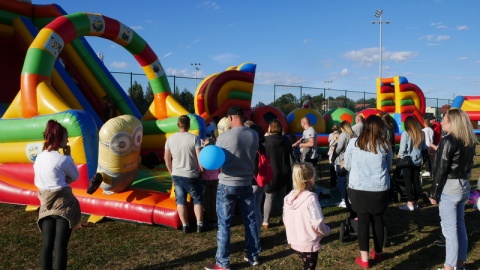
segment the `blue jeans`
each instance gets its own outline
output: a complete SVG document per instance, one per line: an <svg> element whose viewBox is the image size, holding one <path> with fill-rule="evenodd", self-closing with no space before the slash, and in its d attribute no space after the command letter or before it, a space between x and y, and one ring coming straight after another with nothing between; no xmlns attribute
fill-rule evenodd
<svg viewBox="0 0 480 270"><path fill-rule="evenodd" d="M259 237L254 213L255 203L252 186L229 186L219 183L217 191L217 202L216 204L218 220L217 242L216 263L223 268L230 268L230 230L235 203L239 208L244 222L245 230L245 241L248 259L253 260L258 259L259 248Z"/></svg>
<svg viewBox="0 0 480 270"><path fill-rule="evenodd" d="M255 219L257 227L257 232L260 237L261 226L262 224L262 203L264 195L265 189L265 187L253 186L252 185L254 198L255 206L254 212L255 214Z"/></svg>
<svg viewBox="0 0 480 270"><path fill-rule="evenodd" d="M180 205L184 205L186 203L187 193L189 193L193 200L194 204L202 204L203 192L203 186L200 178L189 178L180 176L176 176L172 175L172 179L174 184L175 190L176 204Z"/></svg>
<svg viewBox="0 0 480 270"><path fill-rule="evenodd" d="M450 194L442 193L439 205L439 209L441 220L442 233L446 239L446 255L445 264L446 266L455 267L457 266L457 261L466 261L467 257L468 238L465 224L464 215L465 204L469 196L470 185L468 183L464 188L464 189L462 194ZM455 180L446 180L450 182Z"/></svg>

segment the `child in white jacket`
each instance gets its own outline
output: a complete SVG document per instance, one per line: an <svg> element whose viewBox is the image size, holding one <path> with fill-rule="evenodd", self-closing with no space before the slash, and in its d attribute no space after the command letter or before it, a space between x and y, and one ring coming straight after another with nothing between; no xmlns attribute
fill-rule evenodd
<svg viewBox="0 0 480 270"><path fill-rule="evenodd" d="M320 241L322 237L330 234L330 228L324 222L324 218L317 194L311 191L314 187L315 173L315 169L311 163L301 163L293 166L292 178L293 180L293 190L284 198L283 220L285 227L287 236L287 240L293 250L295 250L303 263L303 269L315 269L318 258L318 252L321 248Z"/></svg>

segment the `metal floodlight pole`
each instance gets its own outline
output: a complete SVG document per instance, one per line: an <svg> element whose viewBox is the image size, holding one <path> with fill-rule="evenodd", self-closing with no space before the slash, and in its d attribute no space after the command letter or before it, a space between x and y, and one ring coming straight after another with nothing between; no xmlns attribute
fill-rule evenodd
<svg viewBox="0 0 480 270"><path fill-rule="evenodd" d="M370 23L374 24L378 23L380 27L380 39L379 58L380 56L379 63L379 77L381 80L382 76L382 59L383 55L382 34L382 25L383 23L390 24L390 21L382 21L382 18L383 10L376 10L375 15L375 17L379 18L379 21L373 21Z"/></svg>
<svg viewBox="0 0 480 270"><path fill-rule="evenodd" d="M196 85L195 90L195 92L198 86L197 79L197 72L200 68L201 63L191 63L192 67L193 65L195 69L195 81Z"/></svg>

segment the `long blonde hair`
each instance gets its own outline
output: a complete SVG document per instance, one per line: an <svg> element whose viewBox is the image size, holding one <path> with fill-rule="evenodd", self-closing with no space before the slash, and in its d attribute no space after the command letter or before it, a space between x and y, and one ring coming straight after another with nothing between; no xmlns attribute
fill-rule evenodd
<svg viewBox="0 0 480 270"><path fill-rule="evenodd" d="M312 191L313 191L315 184L315 175L316 175L314 166L308 162L300 163L293 166L292 172L293 190L297 194L306 189Z"/></svg>
<svg viewBox="0 0 480 270"><path fill-rule="evenodd" d="M351 138L355 137L355 135L352 129L351 125L348 121L344 120L346 121L342 121L340 125L341 129L345 130L345 131L349 136Z"/></svg>
<svg viewBox="0 0 480 270"><path fill-rule="evenodd" d="M422 132L422 128L419 122L412 116L408 116L405 120L404 124L405 130L412 139L413 143L413 146L418 149L419 149L421 144L424 139L424 133Z"/></svg>
<svg viewBox="0 0 480 270"><path fill-rule="evenodd" d="M474 132L473 127L468 116L466 112L460 109L455 108L451 109L447 112L450 122L450 133L454 137L462 141L465 146L468 147L476 145L478 141Z"/></svg>

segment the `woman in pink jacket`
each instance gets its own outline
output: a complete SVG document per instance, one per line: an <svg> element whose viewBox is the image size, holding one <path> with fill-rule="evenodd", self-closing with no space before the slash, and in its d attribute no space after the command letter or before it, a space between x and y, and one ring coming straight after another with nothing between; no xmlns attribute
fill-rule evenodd
<svg viewBox="0 0 480 270"><path fill-rule="evenodd" d="M315 269L318 258L318 252L321 248L320 241L322 237L330 234L330 228L324 223L324 219L320 204L316 193L312 192L314 188L315 173L315 169L311 163L301 163L293 166L292 178L293 180L293 190L285 197L284 202L283 219L286 231L288 243L291 245L292 249L296 251L303 263L303 269Z"/></svg>

